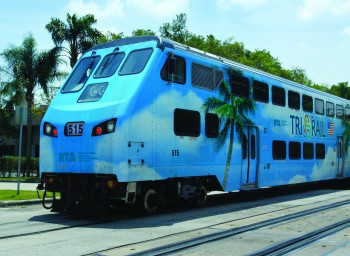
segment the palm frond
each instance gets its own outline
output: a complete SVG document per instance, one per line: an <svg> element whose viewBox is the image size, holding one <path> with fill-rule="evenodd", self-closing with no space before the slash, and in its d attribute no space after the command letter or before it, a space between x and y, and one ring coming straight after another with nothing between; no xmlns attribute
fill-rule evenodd
<svg viewBox="0 0 350 256"><path fill-rule="evenodd" d="M209 97L203 105L202 108L203 109L205 113L216 112L215 110L226 104L225 102L218 98L214 97Z"/></svg>

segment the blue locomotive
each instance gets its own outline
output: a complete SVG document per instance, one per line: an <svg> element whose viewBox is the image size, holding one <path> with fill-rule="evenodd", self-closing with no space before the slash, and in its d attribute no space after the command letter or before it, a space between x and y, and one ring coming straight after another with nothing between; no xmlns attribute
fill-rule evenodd
<svg viewBox="0 0 350 256"><path fill-rule="evenodd" d="M349 101L281 78L160 37L146 36L126 38L98 45L84 53L51 103L41 123L40 157L41 189L60 193L60 198L54 199L53 210L58 211L87 206L107 208L117 203L136 204L148 213L154 213L162 203L171 199L182 199L204 205L209 191L235 191L350 177L349 159L343 134L346 129L345 123L350 117Z"/></svg>

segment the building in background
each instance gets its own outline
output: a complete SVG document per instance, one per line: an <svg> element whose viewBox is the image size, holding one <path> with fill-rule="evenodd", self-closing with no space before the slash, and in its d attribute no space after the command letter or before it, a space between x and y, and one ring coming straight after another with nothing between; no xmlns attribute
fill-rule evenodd
<svg viewBox="0 0 350 256"><path fill-rule="evenodd" d="M15 109L14 113L10 120L5 119L0 117L0 127L10 127L7 129L11 129L11 133L0 132L0 157L5 156L18 156L19 152L19 125L16 125L15 118ZM40 124L43 114L33 115L33 120L32 129L33 133L32 138L32 157L39 157L39 138ZM23 125L22 152L22 156L26 156L27 132L27 126L25 122ZM0 98L0 109L3 109L5 105L5 100ZM48 107L43 105L42 110L40 113L44 113L44 111Z"/></svg>

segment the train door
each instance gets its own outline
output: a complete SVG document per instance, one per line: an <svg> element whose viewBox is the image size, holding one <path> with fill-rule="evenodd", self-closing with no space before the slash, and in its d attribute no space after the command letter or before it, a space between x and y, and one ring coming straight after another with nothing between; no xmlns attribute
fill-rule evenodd
<svg viewBox="0 0 350 256"><path fill-rule="evenodd" d="M257 185L257 176L259 156L258 148L258 132L257 127L245 127L244 130L245 135L242 144L242 160L241 183L243 185Z"/></svg>
<svg viewBox="0 0 350 256"><path fill-rule="evenodd" d="M339 137L341 136L337 137L337 177L342 177L343 175L343 137Z"/></svg>

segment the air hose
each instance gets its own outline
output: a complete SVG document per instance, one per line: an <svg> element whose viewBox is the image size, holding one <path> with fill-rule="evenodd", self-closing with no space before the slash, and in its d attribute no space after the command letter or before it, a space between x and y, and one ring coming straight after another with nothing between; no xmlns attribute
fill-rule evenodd
<svg viewBox="0 0 350 256"><path fill-rule="evenodd" d="M42 204L45 209L52 209L52 208L54 204L56 199L55 194L55 192L53 192L52 204L49 206L46 205L45 200L47 191L45 188L42 200Z"/></svg>

